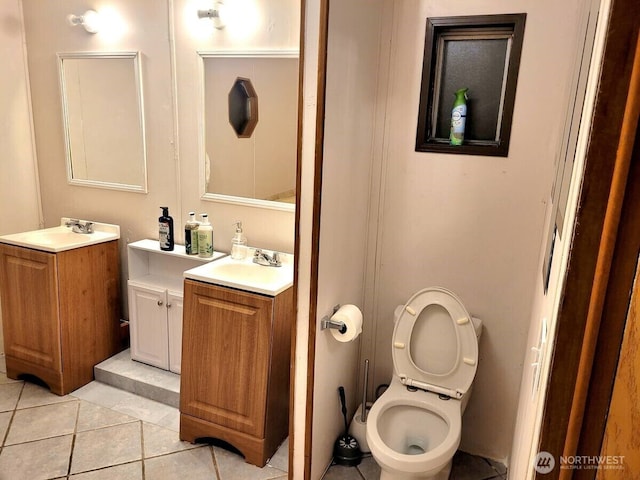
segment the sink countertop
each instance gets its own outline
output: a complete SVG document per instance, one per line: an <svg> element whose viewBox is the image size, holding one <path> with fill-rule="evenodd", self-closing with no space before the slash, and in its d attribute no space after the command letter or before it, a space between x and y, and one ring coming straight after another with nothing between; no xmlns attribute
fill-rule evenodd
<svg viewBox="0 0 640 480"><path fill-rule="evenodd" d="M0 236L0 243L29 248L54 253L60 252L119 239L120 237L120 229L119 225L93 222L93 226L94 232L89 234L77 233L73 232L70 227L65 226L65 222L69 221L70 217L63 217L59 226L19 233ZM81 222L86 222L87 220L77 219Z"/></svg>
<svg viewBox="0 0 640 480"><path fill-rule="evenodd" d="M185 278L270 296L275 296L284 291L293 285L293 255L285 253L279 253L282 264L280 267L264 266L253 263L253 255L256 249L249 246L246 258L242 260L235 260L228 256L214 261L207 264L190 269L184 272ZM273 251L262 250L271 255Z"/></svg>

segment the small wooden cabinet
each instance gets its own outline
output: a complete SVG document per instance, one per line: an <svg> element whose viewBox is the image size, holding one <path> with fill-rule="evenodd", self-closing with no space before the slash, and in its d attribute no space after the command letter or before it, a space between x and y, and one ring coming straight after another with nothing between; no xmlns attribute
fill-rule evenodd
<svg viewBox="0 0 640 480"><path fill-rule="evenodd" d="M158 240L147 239L128 244L128 259L129 271L128 294L131 354L132 359L181 374L183 273L187 270L225 255L215 251L212 259L186 255L182 245L176 245L173 251L160 251Z"/></svg>
<svg viewBox="0 0 640 480"><path fill-rule="evenodd" d="M186 279L185 284L185 296L180 411L180 439L193 442L200 438L213 437L227 442L242 452L248 462L262 467L288 434L290 364L290 342L294 311L292 287L274 297L247 292Z"/></svg>
<svg viewBox="0 0 640 480"><path fill-rule="evenodd" d="M7 377L15 379L23 375L32 375L44 381L55 394L64 395L92 381L94 365L118 352L119 346L120 300L118 241L111 241L56 253L51 253L0 243L0 290L6 359Z"/></svg>

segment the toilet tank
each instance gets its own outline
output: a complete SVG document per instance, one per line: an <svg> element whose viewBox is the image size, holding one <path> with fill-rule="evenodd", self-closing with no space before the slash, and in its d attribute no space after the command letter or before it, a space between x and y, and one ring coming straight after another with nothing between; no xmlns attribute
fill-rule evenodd
<svg viewBox="0 0 640 480"><path fill-rule="evenodd" d="M480 339L482 334L482 329L483 321L477 317L471 316L472 321L478 342L479 342Z"/></svg>

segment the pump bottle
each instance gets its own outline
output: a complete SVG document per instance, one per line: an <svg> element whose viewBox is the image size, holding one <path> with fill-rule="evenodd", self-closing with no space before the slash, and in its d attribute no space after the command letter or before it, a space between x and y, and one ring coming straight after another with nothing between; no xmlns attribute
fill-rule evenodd
<svg viewBox="0 0 640 480"><path fill-rule="evenodd" d="M198 235L197 231L199 226L199 222L195 218L195 212L189 212L189 219L185 225L185 253L188 255L199 255L198 244Z"/></svg>
<svg viewBox="0 0 640 480"><path fill-rule="evenodd" d="M173 218L169 215L169 211L168 207L160 207L162 210L162 215L158 218L159 224L159 241L160 249L164 251L172 251L174 248L174 231Z"/></svg>
<svg viewBox="0 0 640 480"><path fill-rule="evenodd" d="M241 260L246 257L247 249L246 247L247 243L246 237L243 234L242 223L240 221L235 224L236 228L234 237L232 239L231 258L237 260Z"/></svg>
<svg viewBox="0 0 640 480"><path fill-rule="evenodd" d="M208 219L208 214L204 213L200 215L202 219L197 231L198 241L198 255L202 258L209 258L213 256L213 228Z"/></svg>

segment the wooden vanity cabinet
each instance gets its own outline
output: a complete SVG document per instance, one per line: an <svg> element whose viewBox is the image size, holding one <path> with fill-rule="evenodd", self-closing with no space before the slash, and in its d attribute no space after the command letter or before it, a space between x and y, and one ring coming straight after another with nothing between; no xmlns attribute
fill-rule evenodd
<svg viewBox="0 0 640 480"><path fill-rule="evenodd" d="M180 410L180 438L190 442L209 437L223 440L236 448L244 455L247 462L262 467L287 436L289 414L290 342L294 311L292 287L274 297L247 292L186 279L185 284Z"/></svg>
<svg viewBox="0 0 640 480"><path fill-rule="evenodd" d="M118 241L113 241L56 253L51 253L0 243L0 293L7 374L9 378L16 379L22 375L32 375L47 383L53 393L64 395L92 381L94 365L118 352L119 347L120 295Z"/></svg>

